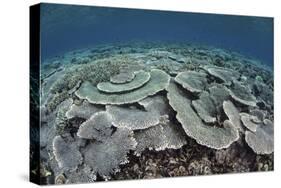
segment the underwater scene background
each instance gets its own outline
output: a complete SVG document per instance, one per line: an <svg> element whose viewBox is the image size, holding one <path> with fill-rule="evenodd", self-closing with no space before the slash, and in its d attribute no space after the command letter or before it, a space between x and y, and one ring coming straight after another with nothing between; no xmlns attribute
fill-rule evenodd
<svg viewBox="0 0 281 188"><path fill-rule="evenodd" d="M59 55L70 50L107 43L126 42L132 41L139 42L170 42L184 42L215 46L235 51L259 60L272 67L273 65L273 18L259 17L206 14L165 11L140 10L136 9L108 8L100 7L47 4L41 6L41 34L42 58L44 59Z"/></svg>
<svg viewBox="0 0 281 188"><path fill-rule="evenodd" d="M50 4L40 4L40 43L41 47L40 82L40 102L34 100L34 105L40 109L40 139L34 136L31 142L40 145L40 153L31 152L31 159L40 154L40 165L31 165L31 172L38 176L41 184L53 184L80 183L113 180L140 179L261 171L274 170L274 113L273 92L274 88L273 77L273 18L191 13L164 11ZM39 132L31 126L31 137ZM31 81L31 89L39 87Z"/></svg>

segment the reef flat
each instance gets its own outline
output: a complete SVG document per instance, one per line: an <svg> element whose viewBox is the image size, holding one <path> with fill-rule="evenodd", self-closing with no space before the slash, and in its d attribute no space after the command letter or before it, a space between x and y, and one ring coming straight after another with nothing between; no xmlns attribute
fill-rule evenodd
<svg viewBox="0 0 281 188"><path fill-rule="evenodd" d="M41 64L40 111L41 116L40 139L40 154L41 160L40 171L41 183L48 184L82 183L107 180L136 179L199 175L273 170L274 138L273 71L261 62L246 57L237 53L219 48L188 44L133 43L129 44L100 45L96 47L73 51L45 61Z"/></svg>

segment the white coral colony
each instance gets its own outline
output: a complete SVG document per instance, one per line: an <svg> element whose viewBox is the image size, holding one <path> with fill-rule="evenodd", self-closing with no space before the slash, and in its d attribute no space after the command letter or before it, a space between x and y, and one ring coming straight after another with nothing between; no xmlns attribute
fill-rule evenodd
<svg viewBox="0 0 281 188"><path fill-rule="evenodd" d="M213 127L204 124L202 120L198 116L191 106L191 101L179 87L173 82L171 82L167 90L168 92L168 96L169 102L173 109L177 112L176 116L178 120L182 125L187 135L193 138L200 144L216 149L220 149L229 147L233 142L237 141L239 137L238 130L230 121L226 120L224 123L223 128Z"/></svg>
<svg viewBox="0 0 281 188"><path fill-rule="evenodd" d="M77 96L82 99L87 99L90 103L97 104L116 104L116 105L132 103L137 102L147 97L148 96L154 95L158 92L165 89L168 85L169 81L170 78L168 74L163 71L155 69L150 72L150 77L144 76L150 80L144 85L140 84L138 88L132 88L135 89L130 91L131 87L129 87L128 92L123 93L119 93L119 91L117 91L111 94L112 93L107 93L100 91L89 82L87 82L83 83L79 90L76 93ZM119 84L115 86L124 90L128 85L128 83L124 83L126 84ZM148 75L145 72L144 75ZM124 88L123 87L122 85L124 85ZM132 82L134 81L133 79Z"/></svg>
<svg viewBox="0 0 281 188"><path fill-rule="evenodd" d="M208 148L213 151L226 151L234 145L239 145L256 155L267 155L274 152L273 115L270 106L264 96L256 96L254 90L256 86L252 86L246 78L241 76L241 71L213 65L207 58L200 60L200 55L211 56L215 53L216 57L221 54L214 51L192 50L185 54L199 52L196 56L191 58L160 50L148 51L147 55L133 54L124 55L131 61L118 61L119 56L115 54L113 58L106 58L93 63L72 66L70 73L64 69L58 77L59 71L54 74L55 78L49 77L44 82L59 78L54 85L47 83L44 89L44 112L42 119L43 124L41 129L46 138L41 141L42 148L46 148L47 153L51 150L52 166L56 179L67 178L66 182L75 182L95 181L98 175L108 180L121 169L123 164L129 163L131 155L141 156L149 150L157 152L169 150L180 150L185 147L189 149L191 142L201 147ZM68 99L61 98L60 90L67 88L65 92ZM224 52L223 59L231 59L232 56ZM45 105L52 100L51 106ZM79 75L81 71L87 73Z"/></svg>
<svg viewBox="0 0 281 188"><path fill-rule="evenodd" d="M248 144L253 150L255 152L258 154L269 154L273 152L274 150L274 139L273 128L273 124L270 120L266 119L265 119L262 125L258 125L255 132L250 131L246 131L246 134L245 139Z"/></svg>

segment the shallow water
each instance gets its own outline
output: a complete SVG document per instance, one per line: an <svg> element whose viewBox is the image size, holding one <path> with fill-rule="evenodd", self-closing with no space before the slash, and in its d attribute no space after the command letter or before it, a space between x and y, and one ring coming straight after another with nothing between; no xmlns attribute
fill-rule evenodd
<svg viewBox="0 0 281 188"><path fill-rule="evenodd" d="M40 107L40 137L35 141L40 141L40 176L42 184L80 183L109 180L138 179L245 172L273 170L273 159L274 147L273 138L274 106L273 101L272 42L272 18L239 17L199 14L120 9L68 6L42 5L42 55L43 61L40 71L40 101L36 101L36 105ZM31 134L36 135L36 130L31 127ZM38 88L38 84L31 87Z"/></svg>
<svg viewBox="0 0 281 188"><path fill-rule="evenodd" d="M41 10L41 41L42 59L51 58L57 55L61 55L66 52L75 49L83 48L100 44L117 43L122 43L131 41L144 42L183 42L200 44L228 49L259 60L273 68L273 18L241 16L231 16L211 14L199 14L179 12L142 10L132 9L105 8L101 7L79 6L48 4L43 4Z"/></svg>

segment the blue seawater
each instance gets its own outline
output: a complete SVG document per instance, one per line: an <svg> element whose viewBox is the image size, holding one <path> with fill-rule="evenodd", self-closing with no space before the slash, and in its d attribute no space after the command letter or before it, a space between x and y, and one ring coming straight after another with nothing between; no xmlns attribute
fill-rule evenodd
<svg viewBox="0 0 281 188"><path fill-rule="evenodd" d="M193 13L166 11L115 8L71 5L49 4L42 4L41 9L41 56L43 60L49 58L60 55L71 50L102 44L119 42L138 41L144 42L148 41L163 42L183 42L214 46L238 52L244 55L258 60L270 67L273 67L273 18L267 17L239 16L212 14Z"/></svg>

